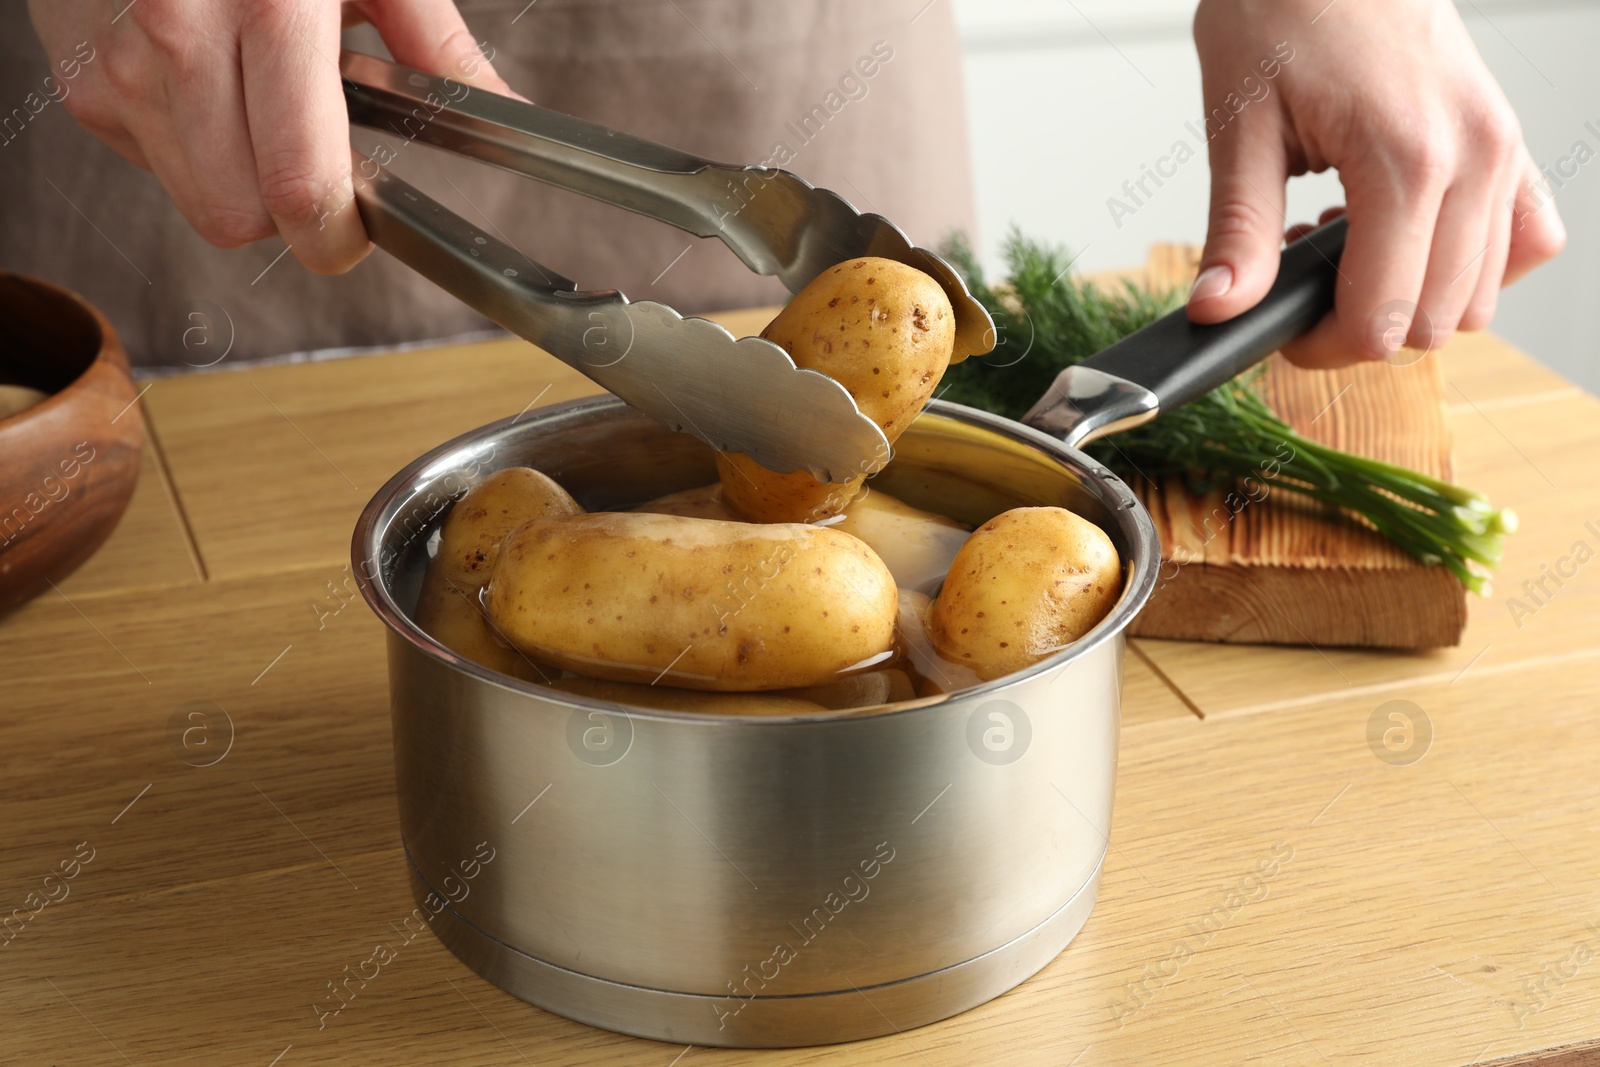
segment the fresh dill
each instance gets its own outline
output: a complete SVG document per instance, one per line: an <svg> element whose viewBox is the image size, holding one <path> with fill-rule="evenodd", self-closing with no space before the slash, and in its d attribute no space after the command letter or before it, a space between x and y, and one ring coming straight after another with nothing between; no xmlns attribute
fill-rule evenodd
<svg viewBox="0 0 1600 1067"><path fill-rule="evenodd" d="M1261 398L1255 370L1142 426L1091 443L1085 451L1126 480L1184 478L1194 494L1263 477L1269 465L1271 486L1307 496L1366 524L1423 563L1446 566L1469 590L1487 596L1487 572L1500 562L1502 536L1515 530L1516 516L1508 509L1494 509L1483 496L1422 473L1324 446L1295 433ZM1018 419L1046 392L1060 370L1107 347L1183 303L1180 291L1153 293L1130 282L1104 286L1073 276L1066 252L1013 234L1004 245L1009 277L999 285L987 284L968 244L958 237L950 241L946 255L967 277L974 294L991 312L999 334L995 351L949 368L938 394L941 398Z"/></svg>

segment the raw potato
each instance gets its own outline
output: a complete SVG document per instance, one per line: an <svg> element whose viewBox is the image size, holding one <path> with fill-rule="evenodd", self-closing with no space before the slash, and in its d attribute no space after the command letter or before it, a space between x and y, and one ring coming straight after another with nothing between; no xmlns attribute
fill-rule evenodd
<svg viewBox="0 0 1600 1067"><path fill-rule="evenodd" d="M1107 615L1121 591L1120 558L1108 537L1097 526L1063 508L1029 507L1008 511L978 528L958 553L929 615L929 631L938 652L948 660L968 665L985 681L1025 668L1084 635Z"/></svg>
<svg viewBox="0 0 1600 1067"><path fill-rule="evenodd" d="M590 677L730 692L821 685L852 669L866 670L893 651L896 590L891 574L875 553L858 539L829 529L800 525L758 525L643 513L605 513L553 519L523 526L506 539L487 591L486 606L495 626L513 645L534 658Z"/></svg>
<svg viewBox="0 0 1600 1067"><path fill-rule="evenodd" d="M852 534L865 542L877 552L889 568L899 588L933 593L944 579L952 561L970 534L968 527L949 518L913 507L879 491L866 488L847 507L842 519L829 524L831 528Z"/></svg>
<svg viewBox="0 0 1600 1067"><path fill-rule="evenodd" d="M761 335L786 349L798 367L817 370L839 381L855 398L861 411L876 421L892 444L922 409L950 363L954 342L954 316L947 296L935 280L918 269L890 260L868 257L843 262L815 278L775 317ZM840 512L854 496L865 474L841 483L823 484L804 471L781 475L768 470L742 454L722 453L716 458L726 501L747 519L759 522L815 522Z"/></svg>
<svg viewBox="0 0 1600 1067"><path fill-rule="evenodd" d="M565 692L626 705L658 709L730 715L788 715L814 713L827 710L821 703L786 695L757 693L730 693L695 691L660 685L653 686L570 676L550 682L552 688Z"/></svg>
<svg viewBox="0 0 1600 1067"><path fill-rule="evenodd" d="M433 638L459 654L492 669L531 680L540 679L539 667L527 657L495 639L479 602L479 590L487 584L504 538L514 529L533 519L582 513L582 509L554 480L530 468L509 468L491 474L472 487L453 506L442 527L437 554L429 565L414 615L416 623Z"/></svg>
<svg viewBox="0 0 1600 1067"><path fill-rule="evenodd" d="M742 521L741 516L737 515L724 501L720 482L711 485L682 491L664 496L635 507L633 512L675 515L698 518L717 519L727 521Z"/></svg>

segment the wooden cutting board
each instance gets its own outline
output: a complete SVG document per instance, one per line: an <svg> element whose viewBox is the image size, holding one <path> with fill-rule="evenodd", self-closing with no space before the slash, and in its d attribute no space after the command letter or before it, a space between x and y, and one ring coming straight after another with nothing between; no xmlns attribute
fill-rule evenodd
<svg viewBox="0 0 1600 1067"><path fill-rule="evenodd" d="M1163 568L1156 592L1131 629L1135 636L1224 642L1418 649L1457 645L1466 622L1465 590L1447 569L1422 564L1360 524L1290 492L1270 487L1254 501L1220 490L1197 499L1179 479L1134 486L1152 514L1162 545ZM1409 364L1367 363L1336 371L1303 371L1274 354L1267 368L1263 392L1271 407L1303 436L1334 447L1405 466L1446 479L1452 478L1452 444L1444 413L1444 386L1437 352ZM1184 245L1154 246L1142 274L1151 288L1187 287L1196 272L1200 248Z"/></svg>

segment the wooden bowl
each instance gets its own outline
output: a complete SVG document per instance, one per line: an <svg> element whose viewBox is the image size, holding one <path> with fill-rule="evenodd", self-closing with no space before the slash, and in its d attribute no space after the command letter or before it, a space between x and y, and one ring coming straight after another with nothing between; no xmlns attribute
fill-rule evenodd
<svg viewBox="0 0 1600 1067"><path fill-rule="evenodd" d="M113 530L128 505L139 473L142 436L139 413L131 407L136 395L128 360L112 328L96 310L67 290L23 275L0 272L0 383L28 386L49 394L46 400L0 421L0 613L57 584L98 549Z"/></svg>

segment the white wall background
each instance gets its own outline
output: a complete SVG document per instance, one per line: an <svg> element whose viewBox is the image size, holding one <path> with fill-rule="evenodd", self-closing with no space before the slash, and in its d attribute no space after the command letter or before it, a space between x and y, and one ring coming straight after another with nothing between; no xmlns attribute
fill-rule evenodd
<svg viewBox="0 0 1600 1067"><path fill-rule="evenodd" d="M979 243L988 269L998 270L1000 242L1014 223L1027 235L1063 244L1081 255L1077 268L1092 271L1142 263L1148 244L1164 240L1203 241L1209 178L1203 151L1118 228L1105 203L1182 136L1198 147L1183 125L1201 115L1199 71L1190 36L1194 0L953 0L963 40L978 200ZM1582 126L1588 120L1600 128L1600 0L1462 0L1458 5L1478 47L1516 109L1536 162L1551 165L1581 139L1600 152L1600 139ZM1570 236L1565 253L1505 293L1492 329L1590 391L1600 392L1600 166L1583 168L1555 197ZM1290 220L1312 222L1321 208L1344 200L1336 177L1332 173L1295 179L1289 189Z"/></svg>

